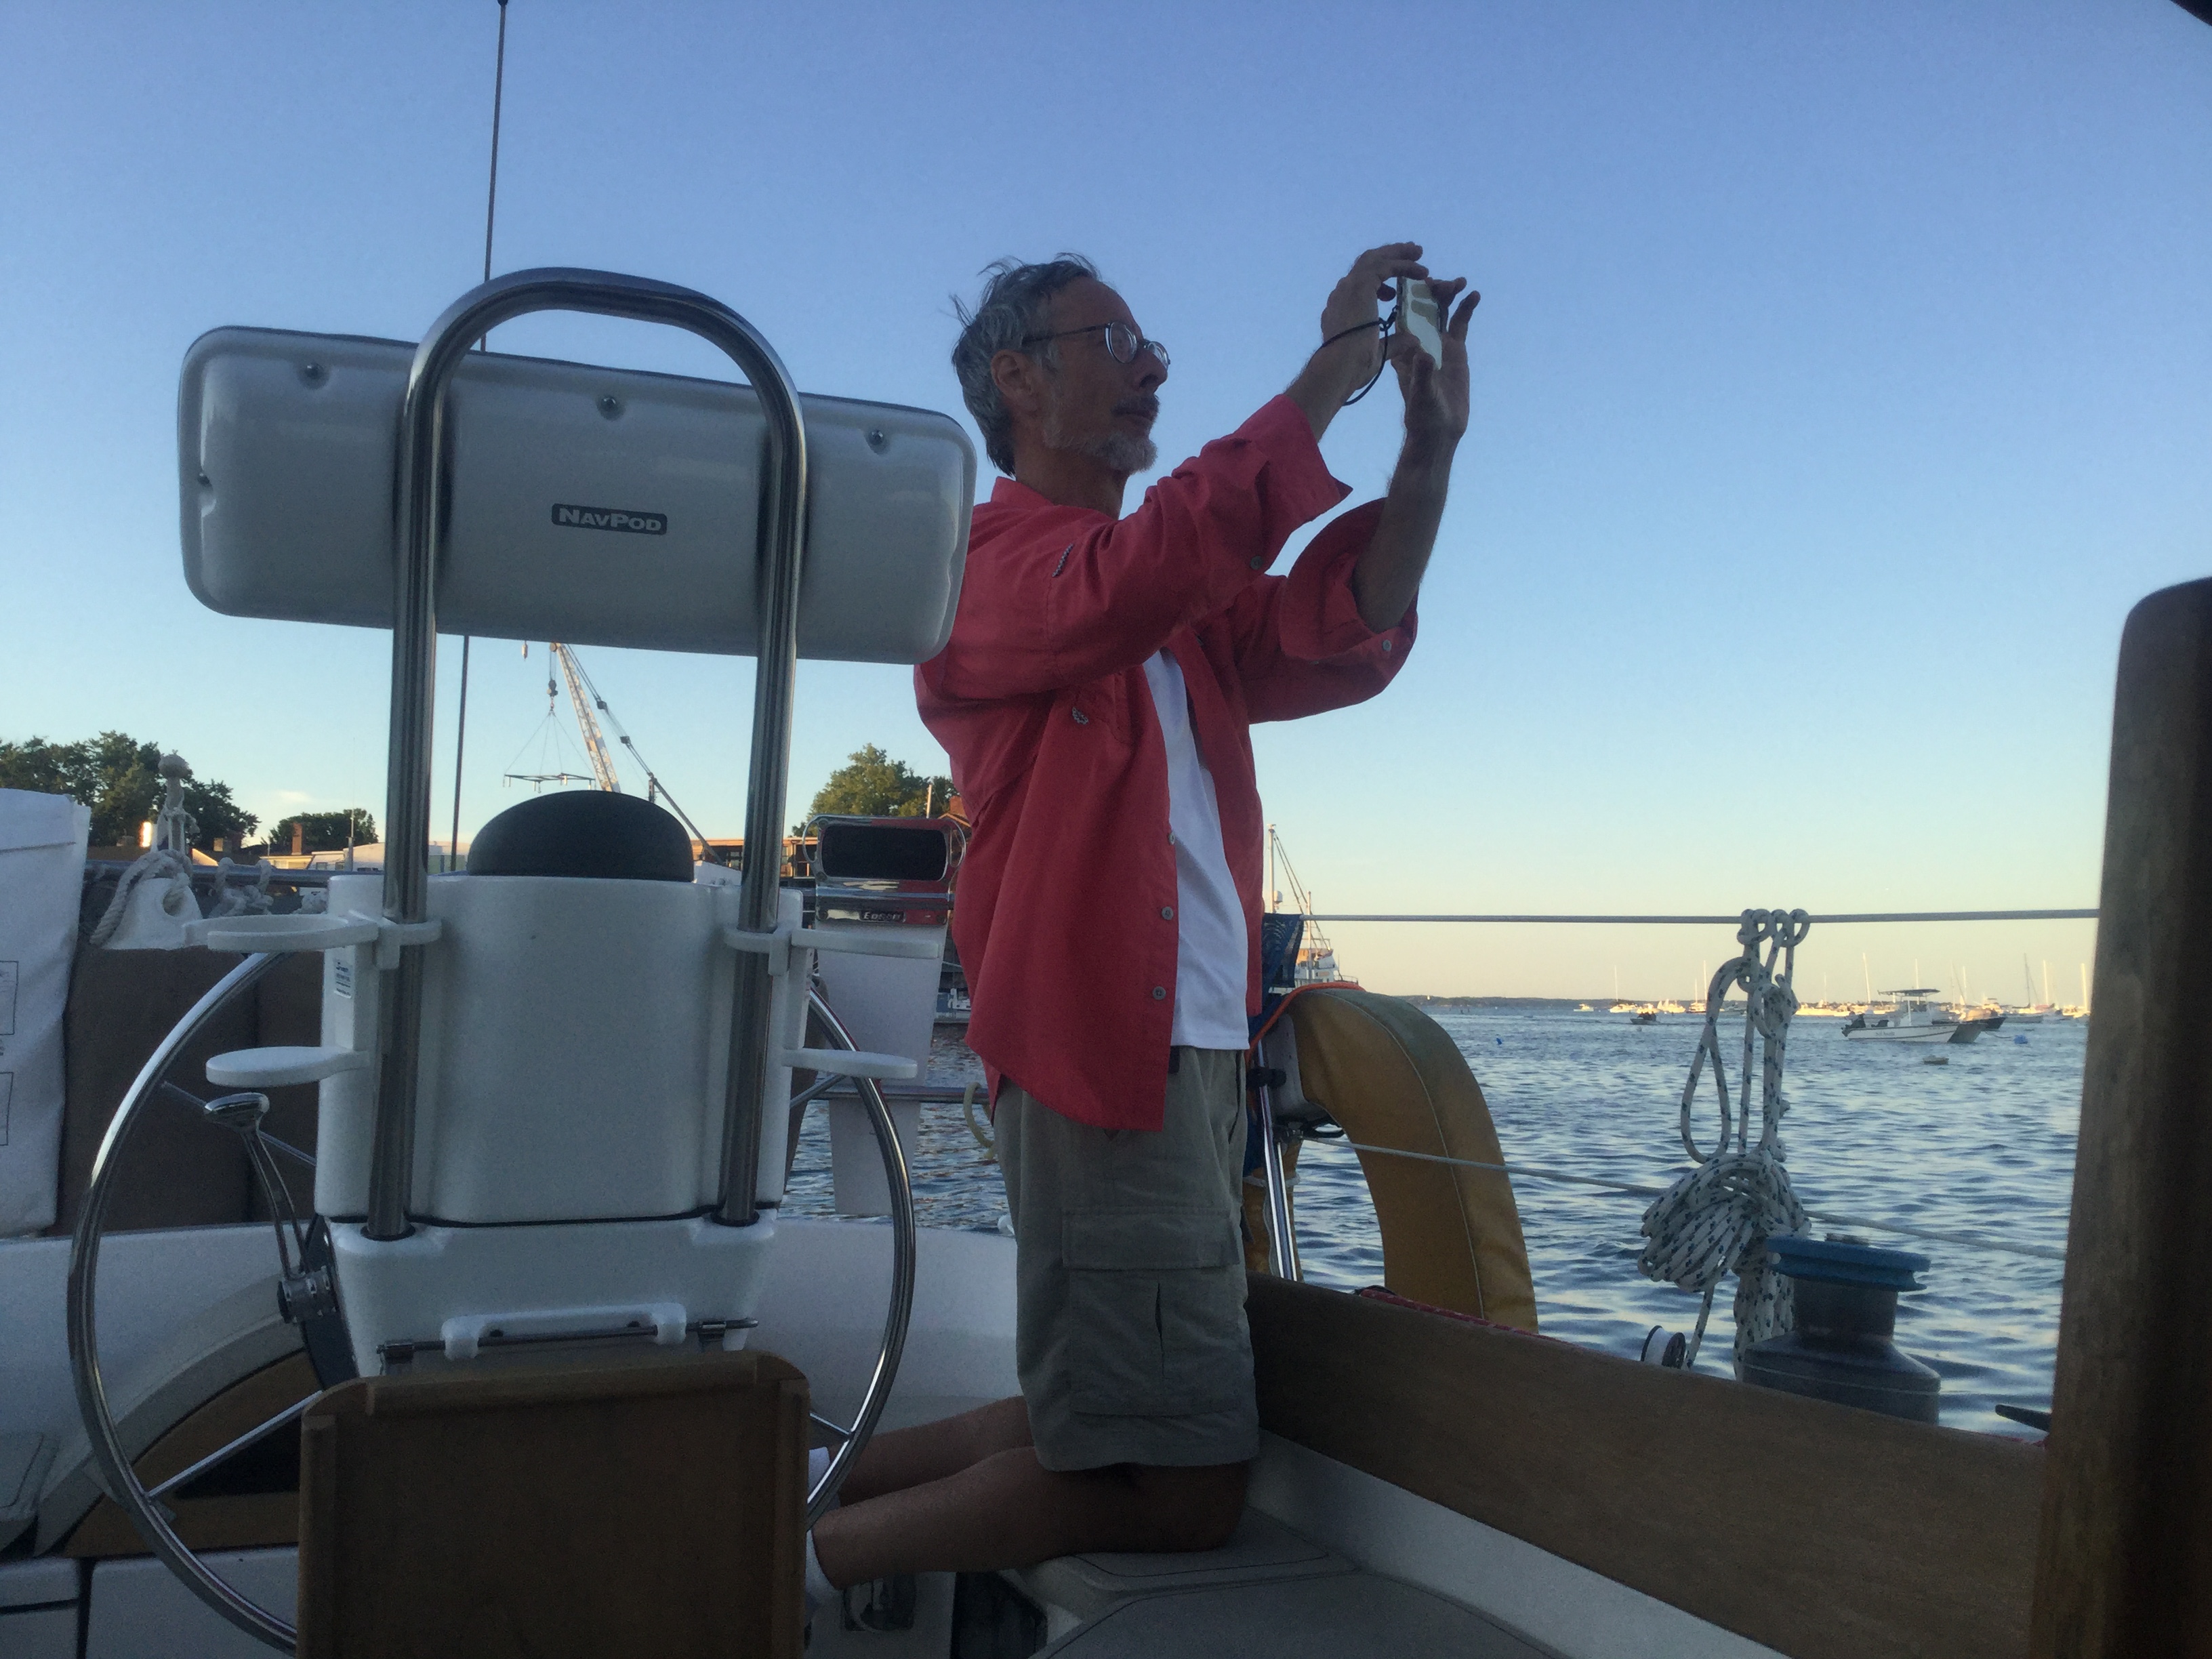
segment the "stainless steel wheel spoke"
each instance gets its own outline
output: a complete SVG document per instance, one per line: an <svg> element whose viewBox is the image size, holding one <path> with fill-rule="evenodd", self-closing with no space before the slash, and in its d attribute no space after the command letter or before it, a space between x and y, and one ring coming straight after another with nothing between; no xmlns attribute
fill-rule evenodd
<svg viewBox="0 0 2212 1659"><path fill-rule="evenodd" d="M822 1476L809 1491L805 1522L810 1527L827 1510L853 1464L873 1433L896 1374L911 1313L916 1245L910 1173L882 1091L873 1079L853 1079L866 1107L881 1154L890 1200L894 1256L891 1294L878 1360L854 1422L848 1430L816 1415L815 1422L840 1437L840 1444ZM831 1036L833 1047L854 1051L856 1045L823 996L812 991L810 1003Z"/></svg>
<svg viewBox="0 0 2212 1659"><path fill-rule="evenodd" d="M319 1392L307 1396L149 1490L146 1496L156 1500L181 1487L301 1417L321 1396Z"/></svg>
<svg viewBox="0 0 2212 1659"><path fill-rule="evenodd" d="M295 1627L240 1594L205 1565L177 1535L167 1510L139 1480L112 1415L98 1357L95 1301L98 1261L106 1215L113 1195L122 1150L145 1102L155 1093L167 1071L195 1036L223 1006L250 988L282 958L273 953L248 956L206 993L155 1050L124 1097L99 1148L73 1238L68 1285L68 1334L74 1382L82 1416L105 1490L126 1512L147 1545L193 1593L225 1619L253 1637L287 1653L295 1650ZM167 1492L199 1468L200 1465L159 1489ZM238 1448L235 1443L216 1455L215 1462Z"/></svg>

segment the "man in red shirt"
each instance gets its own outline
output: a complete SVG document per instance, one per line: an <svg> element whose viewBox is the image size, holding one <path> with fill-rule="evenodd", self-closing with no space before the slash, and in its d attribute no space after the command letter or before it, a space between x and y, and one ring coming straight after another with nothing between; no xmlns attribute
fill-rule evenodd
<svg viewBox="0 0 2212 1659"><path fill-rule="evenodd" d="M1018 1244L1018 1397L872 1443L809 1546L817 1588L918 1570L991 1570L1079 1551L1207 1549L1234 1529L1257 1440L1239 1227L1248 1013L1257 1008L1261 823L1248 726L1361 702L1389 684L1415 638L1414 599L1441 520L1453 454L1469 419L1466 333L1477 299L1460 280L1431 283L1446 324L1440 365L1401 333L1387 347L1405 402L1405 440L1388 494L1325 526L1284 577L1267 574L1290 535L1349 493L1324 467L1316 443L1340 407L1383 367L1379 303L1396 281L1429 279L1417 244L1391 244L1362 254L1323 307L1320 345L1287 391L1162 480L1123 518L1126 482L1155 460L1150 435L1169 362L1083 259L995 265L952 357L1000 481L974 515L958 616L947 648L915 672L921 715L945 747L973 827L953 926L974 1000L968 1039L992 1074L999 1148Z"/></svg>

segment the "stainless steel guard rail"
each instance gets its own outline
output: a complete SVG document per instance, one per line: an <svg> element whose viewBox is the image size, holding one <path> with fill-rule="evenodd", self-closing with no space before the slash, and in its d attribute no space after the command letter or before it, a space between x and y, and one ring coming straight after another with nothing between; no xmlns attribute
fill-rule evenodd
<svg viewBox="0 0 2212 1659"><path fill-rule="evenodd" d="M384 915L397 922L426 920L440 536L446 480L445 392L471 344L495 325L536 311L566 310L666 324L694 333L726 352L758 394L768 431L766 543L757 562L757 678L744 835L747 848L778 850L788 765L808 477L805 427L796 386L768 341L729 307L694 290L638 276L578 269L540 267L496 278L463 295L438 319L414 356L401 411L397 498L401 542L396 581L387 791ZM413 1162L422 984L422 948L403 945L380 1005L379 1091L374 1112L366 1237L380 1242L406 1237ZM737 968L717 1220L747 1226L756 1219L758 1142L771 986L764 957L741 952ZM776 926L780 859L756 856L746 859L739 895L740 927L768 933Z"/></svg>

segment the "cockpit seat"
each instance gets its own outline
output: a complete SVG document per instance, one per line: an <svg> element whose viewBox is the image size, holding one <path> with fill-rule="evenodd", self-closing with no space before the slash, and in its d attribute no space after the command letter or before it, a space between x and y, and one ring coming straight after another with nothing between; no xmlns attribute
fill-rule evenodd
<svg viewBox="0 0 2212 1659"><path fill-rule="evenodd" d="M1261 1511L1248 1508L1228 1541L1216 1550L1165 1553L1101 1553L1066 1556L1007 1572L1005 1576L1039 1606L1081 1620L1090 1620L1121 1601L1174 1591L1342 1574L1353 1571L1353 1563L1308 1540Z"/></svg>
<svg viewBox="0 0 2212 1659"><path fill-rule="evenodd" d="M532 798L499 813L479 830L469 852L466 868L470 875L524 876L692 882L695 870L692 842L678 820L663 808L636 797L599 789L561 791Z"/></svg>
<svg viewBox="0 0 2212 1659"><path fill-rule="evenodd" d="M1410 1655L1453 1655L1461 1659L1544 1659L1545 1652L1464 1606L1419 1587L1365 1571L1346 1571L1328 1575L1180 1589L1123 1600L1042 1651L1053 1659L1155 1659L1162 1653L1203 1653L1224 1659L1400 1659Z"/></svg>

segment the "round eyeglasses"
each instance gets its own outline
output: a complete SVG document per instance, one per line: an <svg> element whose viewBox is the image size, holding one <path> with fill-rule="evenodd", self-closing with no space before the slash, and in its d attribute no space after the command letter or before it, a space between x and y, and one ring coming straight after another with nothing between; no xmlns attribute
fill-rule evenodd
<svg viewBox="0 0 2212 1659"><path fill-rule="evenodd" d="M1168 349L1158 342L1141 337L1131 325L1118 320L1024 337L1020 343L1024 346L1064 338L1093 334L1103 331L1106 350L1116 362L1131 364L1140 351L1152 354L1164 371L1170 366Z"/></svg>

